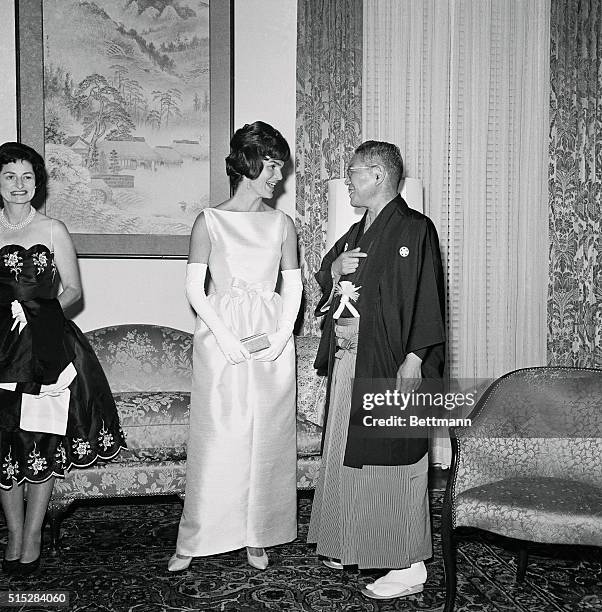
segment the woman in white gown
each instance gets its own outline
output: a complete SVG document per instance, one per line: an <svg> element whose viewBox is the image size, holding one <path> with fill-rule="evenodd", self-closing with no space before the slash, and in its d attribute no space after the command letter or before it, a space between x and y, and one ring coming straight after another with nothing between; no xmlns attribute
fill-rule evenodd
<svg viewBox="0 0 602 612"><path fill-rule="evenodd" d="M185 500L178 533L176 552L169 561L169 571L185 570L194 556L205 556L246 547L248 563L263 570L269 564L264 548L293 540L296 536L296 507L295 354L292 333L301 300L302 286L297 254L297 239L294 223L286 214L268 206L263 200L273 197L274 187L282 178L281 170L291 154L287 143L277 130L260 121L239 129L233 136L226 167L234 193L230 199L199 214L192 231L186 283L187 297L198 315L195 333L190 428L187 456L187 479ZM270 346L261 350L240 340L265 333ZM207 267L211 278L209 296L204 292ZM281 291L274 293L281 269Z"/></svg>

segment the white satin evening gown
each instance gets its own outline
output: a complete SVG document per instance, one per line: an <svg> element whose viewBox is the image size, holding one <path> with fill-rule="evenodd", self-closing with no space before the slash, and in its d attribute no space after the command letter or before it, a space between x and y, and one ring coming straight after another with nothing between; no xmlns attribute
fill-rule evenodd
<svg viewBox="0 0 602 612"><path fill-rule="evenodd" d="M237 549L245 546L266 547L288 542L296 538L296 395L294 342L292 336L279 358L271 362L251 360L233 366L225 360L210 330L198 317L194 338L193 376L189 438L187 451L186 494L177 540L177 553L186 556L204 556ZM282 245L286 235L286 216L282 211L240 212L207 208L204 213L211 243L211 252L208 265L212 280L209 299L222 320L239 338L276 331L281 308L281 297L274 291L278 279Z"/></svg>

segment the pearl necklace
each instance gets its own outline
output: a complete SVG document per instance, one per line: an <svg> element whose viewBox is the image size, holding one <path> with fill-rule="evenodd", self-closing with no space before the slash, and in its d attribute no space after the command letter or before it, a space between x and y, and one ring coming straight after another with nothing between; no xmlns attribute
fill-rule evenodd
<svg viewBox="0 0 602 612"><path fill-rule="evenodd" d="M30 205L30 211L26 218L22 222L15 224L10 223L6 217L4 208L0 213L0 225L1 225L10 230L18 230L22 229L28 225L33 219L37 211Z"/></svg>

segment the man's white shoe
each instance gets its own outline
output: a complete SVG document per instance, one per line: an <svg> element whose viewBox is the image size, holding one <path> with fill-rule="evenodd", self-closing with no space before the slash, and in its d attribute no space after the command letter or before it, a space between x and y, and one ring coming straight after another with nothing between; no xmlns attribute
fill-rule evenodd
<svg viewBox="0 0 602 612"><path fill-rule="evenodd" d="M368 584L362 592L366 595L371 596L365 591L378 594L387 598L401 597L422 591L422 586L426 582L427 572L423 562L418 562L413 564L408 568L397 570L392 570L372 583ZM391 591L395 594L390 595Z"/></svg>
<svg viewBox="0 0 602 612"><path fill-rule="evenodd" d="M382 583L369 590L368 588L362 589L361 593L367 597L373 599L388 599L399 598L419 593L423 591L423 584L413 585L408 585L400 583Z"/></svg>
<svg viewBox="0 0 602 612"><path fill-rule="evenodd" d="M323 559L323 564L327 567L331 569L339 570L343 570L344 566L340 562L335 560L336 559Z"/></svg>

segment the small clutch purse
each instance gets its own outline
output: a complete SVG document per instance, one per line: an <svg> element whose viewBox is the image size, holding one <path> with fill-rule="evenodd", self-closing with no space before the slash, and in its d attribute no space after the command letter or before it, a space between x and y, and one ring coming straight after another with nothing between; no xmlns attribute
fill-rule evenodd
<svg viewBox="0 0 602 612"><path fill-rule="evenodd" d="M250 353L254 353L267 348L271 345L268 339L267 334L263 333L259 333L242 339L240 341Z"/></svg>

